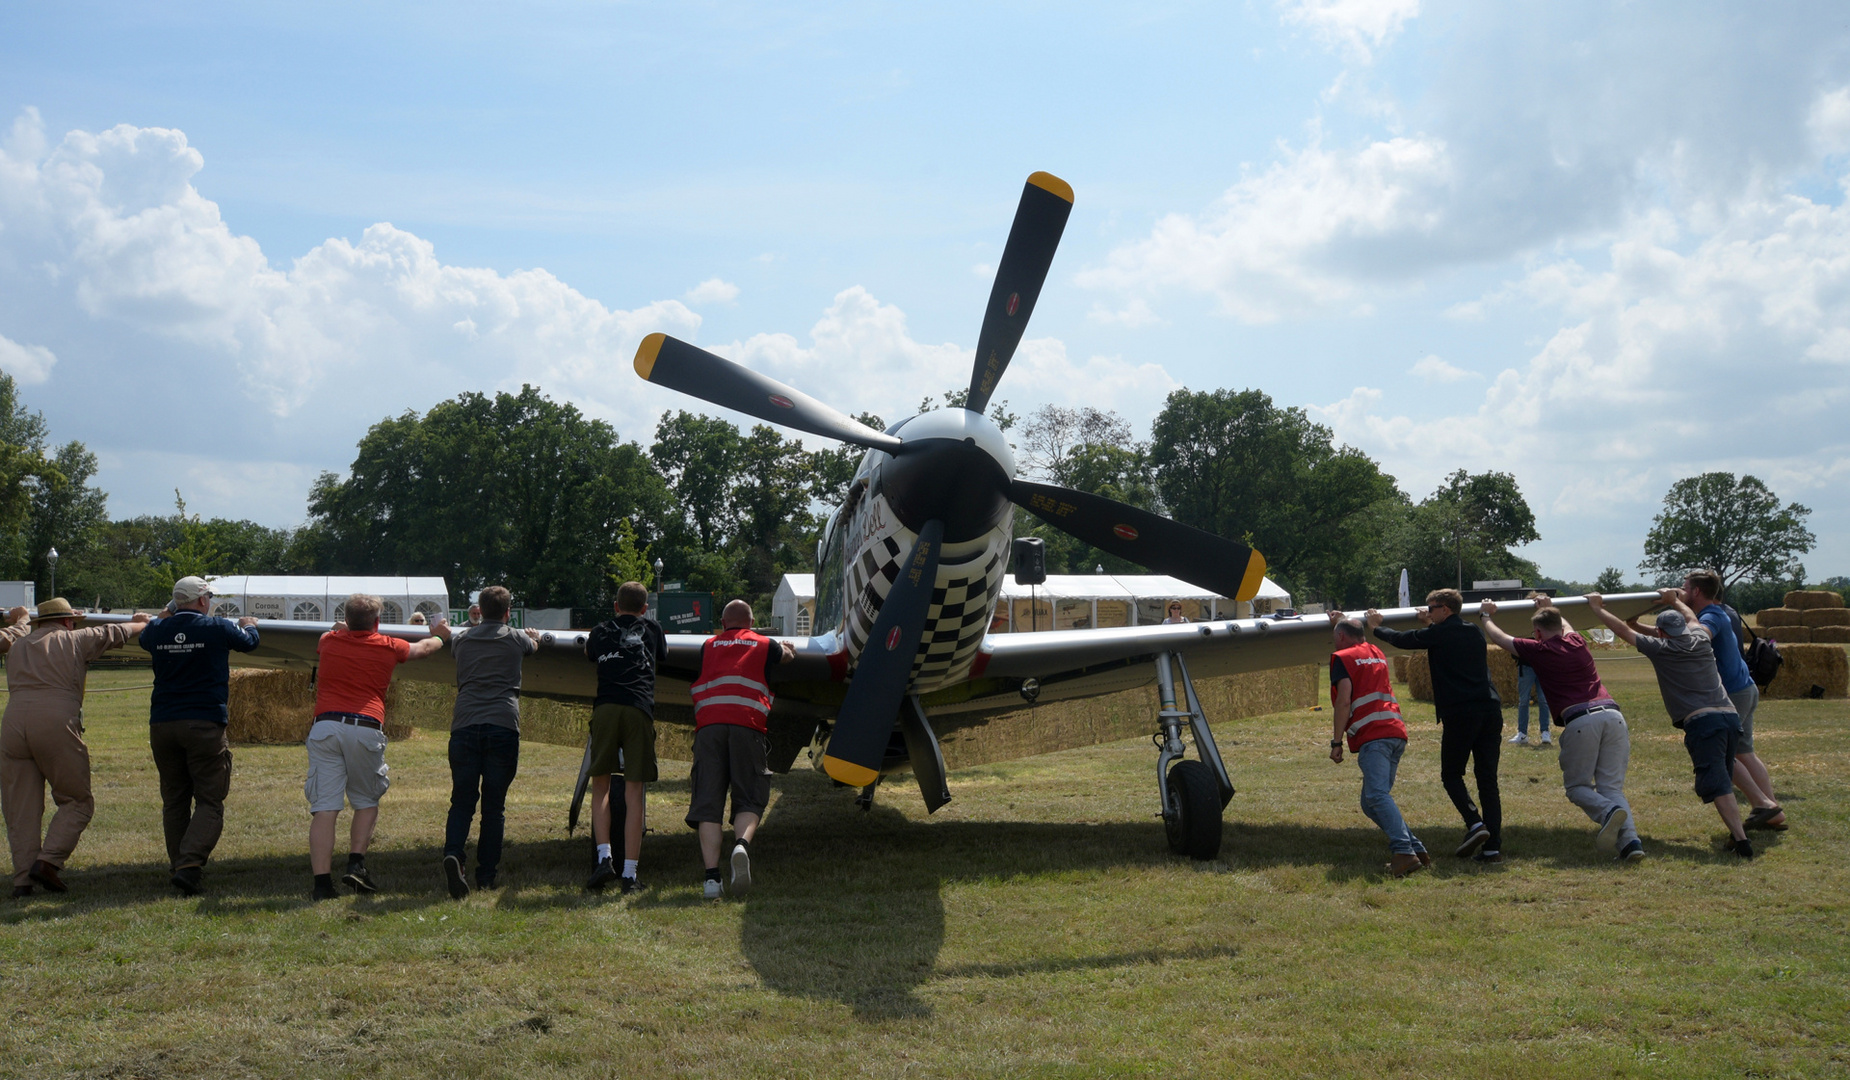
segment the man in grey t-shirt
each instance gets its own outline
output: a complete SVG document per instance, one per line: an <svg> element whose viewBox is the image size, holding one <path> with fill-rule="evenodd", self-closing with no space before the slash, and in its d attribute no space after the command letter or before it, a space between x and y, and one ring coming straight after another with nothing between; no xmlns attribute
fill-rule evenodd
<svg viewBox="0 0 1850 1080"><path fill-rule="evenodd" d="M457 694L448 753L454 787L447 821L443 865L448 890L454 899L466 898L470 890L463 873L467 841L479 797L482 811L475 883L478 888L494 888L503 843L506 795L517 771L519 752L519 704L522 661L537 650L538 632L516 630L507 624L512 599L506 587L494 586L482 590L479 599L483 622L455 632L442 620L432 630L438 636L453 642L457 675Z"/></svg>
<svg viewBox="0 0 1850 1080"><path fill-rule="evenodd" d="M1656 629L1661 636L1642 635L1603 606L1603 598L1596 593L1586 595L1588 605L1615 633L1652 662L1664 703L1674 725L1684 731L1684 743L1695 773L1695 791L1702 800L1714 804L1733 841L1732 851L1746 860L1755 854L1746 835L1734 792L1732 775L1741 727L1735 708L1721 682L1708 632L1673 590L1666 594L1672 607L1658 615Z"/></svg>

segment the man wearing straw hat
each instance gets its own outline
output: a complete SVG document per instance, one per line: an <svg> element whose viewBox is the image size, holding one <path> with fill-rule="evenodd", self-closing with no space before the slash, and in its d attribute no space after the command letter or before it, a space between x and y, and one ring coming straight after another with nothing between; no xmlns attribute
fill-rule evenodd
<svg viewBox="0 0 1850 1080"><path fill-rule="evenodd" d="M55 893L69 891L60 874L94 812L88 748L83 739L82 711L88 662L140 635L148 617L137 613L131 622L79 628L82 619L62 597L40 604L29 626L24 622L25 608L14 608L0 634L0 652L6 653L9 697L0 725L0 807L4 812L14 866L13 897L30 896L35 884ZM41 839L45 787L49 783L56 810Z"/></svg>
<svg viewBox="0 0 1850 1080"><path fill-rule="evenodd" d="M172 886L189 896L201 892L203 869L222 832L224 803L229 790L232 758L228 738L229 651L250 652L260 644L255 618L230 619L209 615L213 593L207 580L189 575L176 582L171 593L174 614L152 622L140 637L140 646L152 656L154 686L150 699L150 749L158 772L163 808L163 829Z"/></svg>

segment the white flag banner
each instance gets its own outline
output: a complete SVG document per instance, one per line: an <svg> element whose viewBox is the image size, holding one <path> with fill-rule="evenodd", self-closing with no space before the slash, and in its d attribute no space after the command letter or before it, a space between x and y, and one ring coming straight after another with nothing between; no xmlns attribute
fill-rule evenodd
<svg viewBox="0 0 1850 1080"><path fill-rule="evenodd" d="M1408 570L1403 567L1399 583L1399 607L1406 608L1412 606L1410 592Z"/></svg>

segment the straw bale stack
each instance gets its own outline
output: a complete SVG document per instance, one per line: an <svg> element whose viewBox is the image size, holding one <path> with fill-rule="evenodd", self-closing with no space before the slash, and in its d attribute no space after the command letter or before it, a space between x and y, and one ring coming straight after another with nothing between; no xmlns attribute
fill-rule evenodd
<svg viewBox="0 0 1850 1080"><path fill-rule="evenodd" d="M1755 632L1762 638L1769 638L1782 643L1807 643L1812 641L1812 628L1801 625L1760 626Z"/></svg>
<svg viewBox="0 0 1850 1080"><path fill-rule="evenodd" d="M1814 628L1829 626L1850 626L1850 608L1832 607L1819 607L1801 611L1803 625Z"/></svg>
<svg viewBox="0 0 1850 1080"><path fill-rule="evenodd" d="M1803 610L1789 607L1763 609L1754 616L1757 626L1763 628L1785 625L1803 625Z"/></svg>
<svg viewBox="0 0 1850 1080"><path fill-rule="evenodd" d="M1505 708L1514 708L1518 678L1516 661L1512 655L1497 646L1487 646L1487 661L1491 678ZM1428 653L1422 650L1409 652L1395 657L1395 662L1405 661L1406 684L1410 695L1414 700L1429 701L1434 700Z"/></svg>
<svg viewBox="0 0 1850 1080"><path fill-rule="evenodd" d="M304 742L313 723L314 696L307 672L293 670L235 669L230 672L228 741L235 743L281 743ZM409 718L401 715L396 707L400 684L395 681L386 697L385 733L390 742L409 738L414 730Z"/></svg>
<svg viewBox="0 0 1850 1080"><path fill-rule="evenodd" d="M1810 638L1812 643L1850 643L1850 626L1836 625L1828 625L1810 628Z"/></svg>
<svg viewBox="0 0 1850 1080"><path fill-rule="evenodd" d="M1398 683L1406 684L1409 658L1406 653L1398 653L1390 657L1392 680Z"/></svg>
<svg viewBox="0 0 1850 1080"><path fill-rule="evenodd" d="M1785 607L1803 610L1823 608L1842 608L1846 606L1842 594L1829 590L1796 590L1785 593Z"/></svg>
<svg viewBox="0 0 1850 1080"><path fill-rule="evenodd" d="M1433 693L1428 654L1424 651L1415 651L1405 655L1406 684L1410 695L1414 700L1433 701Z"/></svg>
<svg viewBox="0 0 1850 1080"><path fill-rule="evenodd" d="M1850 659L1842 646L1835 644L1781 644L1781 654L1784 660L1775 679L1764 691L1764 696L1771 698L1805 698L1815 696L1842 698L1850 695Z"/></svg>

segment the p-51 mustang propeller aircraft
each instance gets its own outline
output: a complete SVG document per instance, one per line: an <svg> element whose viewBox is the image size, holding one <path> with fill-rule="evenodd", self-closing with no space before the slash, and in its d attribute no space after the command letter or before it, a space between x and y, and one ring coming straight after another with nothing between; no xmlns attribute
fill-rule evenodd
<svg viewBox="0 0 1850 1080"><path fill-rule="evenodd" d="M1203 860L1219 853L1223 810L1235 791L1189 677L1221 675L1316 662L1329 653L1328 622L1321 616L1288 620L1253 619L990 636L991 619L1010 556L1015 505L1095 548L1240 601L1251 600L1261 584L1266 560L1244 545L1096 495L1019 478L1010 444L984 412L1023 336L1074 202L1069 185L1040 171L1028 177L989 298L965 404L917 415L878 432L800 391L672 337L653 333L640 345L633 365L643 379L740 413L867 449L843 499L823 530L818 551L817 635L792 640L797 658L770 669L777 693L770 720L772 769L787 772L805 745L832 779L861 790L864 806L883 776L909 767L931 812L951 799L937 735L1036 703L1080 698L1158 683L1158 795L1172 848ZM523 675L526 693L587 700L595 689L594 669L582 656L584 633L548 633ZM657 721L692 725L689 687L698 670L703 637L672 635L657 687ZM317 638L329 624L265 621L259 651L233 657L238 663L295 667L313 665ZM450 660L442 654L405 666L404 677L446 682L454 678ZM1497 621L1526 635L1528 603L1501 604ZM1655 595L1611 598L1608 605L1625 616L1651 607ZM1414 609L1387 612L1388 625L1413 625ZM423 629L398 627L385 632L418 639ZM1190 731L1197 759L1188 759L1184 728Z"/></svg>

